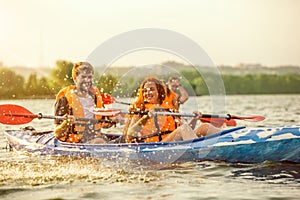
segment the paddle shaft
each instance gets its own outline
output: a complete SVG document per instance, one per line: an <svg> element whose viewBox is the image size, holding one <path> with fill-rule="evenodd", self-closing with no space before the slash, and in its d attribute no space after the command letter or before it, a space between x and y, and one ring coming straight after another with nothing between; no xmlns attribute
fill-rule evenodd
<svg viewBox="0 0 300 200"><path fill-rule="evenodd" d="M155 112L155 114L160 115L167 115L165 116L169 115L174 116L191 117L196 117L196 114L184 113L175 113L169 112L171 113L167 112ZM227 120L231 119L231 116L228 114L224 115L210 114L202 114L202 116L200 117L207 118L220 118L229 119Z"/></svg>
<svg viewBox="0 0 300 200"><path fill-rule="evenodd" d="M167 112L154 111L153 113L154 115L171 116L191 117L196 117L196 114L186 113ZM221 118L229 120L231 119L231 115L229 114L224 115L214 114L202 114L201 118ZM146 111L121 111L118 113L123 114L137 114L146 115L150 112Z"/></svg>
<svg viewBox="0 0 300 200"><path fill-rule="evenodd" d="M114 102L120 104L127 105L131 105L131 103L124 102L115 100Z"/></svg>
<svg viewBox="0 0 300 200"><path fill-rule="evenodd" d="M167 112L155 112L153 113L157 115L168 116L173 116L190 117L196 117L196 114L184 113ZM231 115L227 114L226 115L212 114L202 114L201 118L221 118L229 120L231 119Z"/></svg>
<svg viewBox="0 0 300 200"><path fill-rule="evenodd" d="M264 120L266 118L262 116L240 116L228 114L202 114L201 118L213 118L218 119L216 118L229 120L234 119L242 120L255 122ZM171 116L191 117L196 117L196 114L186 113L167 112L158 111L154 111L153 113L154 115ZM121 111L118 113L123 114L139 114L146 115L149 113L146 111Z"/></svg>
<svg viewBox="0 0 300 200"><path fill-rule="evenodd" d="M32 118L32 119L36 118L41 119L47 119L64 120L68 118L65 116L61 116L45 115L41 114L43 113L35 114L16 114L18 113L11 114L7 113L3 115L5 116L18 117L28 118ZM91 123L95 123L104 122L110 123L113 121L109 120L102 119L86 118L75 118L75 121L82 121Z"/></svg>
<svg viewBox="0 0 300 200"><path fill-rule="evenodd" d="M39 114L35 114L25 108L21 106L10 104L0 105L0 123L13 125L29 123L32 119L36 118L40 119L44 118L49 119L64 120L68 118L65 116L60 116L44 115L40 113ZM262 116L239 116L227 114L226 115L210 114L202 114L200 119L211 118L211 119L216 118L224 119L228 120L235 119L250 121L254 122L261 121L266 118ZM98 112L93 114L104 116L113 116L119 114L134 114L147 115L150 113L147 111L123 111L117 110L115 111L109 111L108 115L106 111L104 112ZM187 113L183 113L167 112L163 109L156 109L152 114L156 116L158 115L169 116L195 117L198 116L195 114ZM105 119L83 118L75 118L75 121L83 121L93 123L106 122L110 123L114 121Z"/></svg>

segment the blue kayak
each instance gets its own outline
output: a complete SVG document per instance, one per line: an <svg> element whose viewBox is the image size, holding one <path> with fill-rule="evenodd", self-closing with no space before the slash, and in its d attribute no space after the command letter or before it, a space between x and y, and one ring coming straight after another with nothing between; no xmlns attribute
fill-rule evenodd
<svg viewBox="0 0 300 200"><path fill-rule="evenodd" d="M98 144L70 143L62 142L54 138L53 132L49 131L42 134L37 134L33 131L9 130L5 131L5 135L7 139L9 147L20 152L24 152L41 155L103 158L105 159L140 162L152 162L164 164L167 163L174 163L192 161L219 161L249 163L257 163L267 161L281 162L285 161L289 162L300 163L300 126L293 126L289 127L271 127L255 128L237 127L230 129L211 135L191 140L172 142L144 143Z"/></svg>

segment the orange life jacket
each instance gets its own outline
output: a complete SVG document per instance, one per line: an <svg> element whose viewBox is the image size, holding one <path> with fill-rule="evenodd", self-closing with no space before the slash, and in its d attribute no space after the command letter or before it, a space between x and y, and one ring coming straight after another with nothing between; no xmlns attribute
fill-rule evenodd
<svg viewBox="0 0 300 200"><path fill-rule="evenodd" d="M63 97L63 96L66 97L67 101L68 101L68 105L72 110L74 117L79 118L84 118L84 110L79 98L76 94L74 90L75 86L73 84L72 86L68 86L64 88L57 94L56 99L57 100ZM63 138L59 138L60 140L70 142L72 142L79 143L83 136L82 132L84 132L86 123L82 122L77 123L79 124L75 124L74 129L75 133L70 133L66 134L67 136ZM103 107L102 102L102 98L99 90L95 87L91 87L90 90L96 97L96 108L101 108ZM98 131L99 131L101 127L100 123L96 124L94 124L93 130ZM101 116L96 115L95 117L96 119L100 119L103 117Z"/></svg>
<svg viewBox="0 0 300 200"><path fill-rule="evenodd" d="M177 112L178 110L179 105L178 105L174 105L174 101L177 101L177 104L178 104L178 94L177 94L174 92L170 90L170 94L166 96L164 101L163 102L164 105L168 107L171 111Z"/></svg>
<svg viewBox="0 0 300 200"><path fill-rule="evenodd" d="M166 116L158 115L156 120L155 117L148 119L146 123L143 126L141 130L141 135L142 139L144 136L143 142L158 142L165 138L166 137L173 131L177 128L177 124L175 118L172 116ZM167 110L171 109L170 108L169 102L165 100L159 107L160 108ZM153 109L155 105L150 104L146 104L145 106L147 110ZM155 135L149 138L144 138L148 135L153 135L151 134Z"/></svg>

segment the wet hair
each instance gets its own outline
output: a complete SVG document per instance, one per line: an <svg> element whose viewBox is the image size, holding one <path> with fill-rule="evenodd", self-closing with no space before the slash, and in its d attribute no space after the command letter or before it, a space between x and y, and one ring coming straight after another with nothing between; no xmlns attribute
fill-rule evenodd
<svg viewBox="0 0 300 200"><path fill-rule="evenodd" d="M167 84L166 81L162 79L161 81L164 85L166 92L166 96L169 96L171 93L171 91L168 86L168 82Z"/></svg>
<svg viewBox="0 0 300 200"><path fill-rule="evenodd" d="M74 64L72 71L72 76L73 80L76 80L77 75L81 72L79 71L85 71L89 73L92 72L94 75L94 69L92 65L90 63L86 62L78 62Z"/></svg>
<svg viewBox="0 0 300 200"><path fill-rule="evenodd" d="M145 110L145 103L148 103L144 101L143 91L144 85L149 82L151 82L155 84L158 92L158 100L160 104L162 104L166 96L166 89L165 85L162 81L157 78L153 76L148 76L150 77L145 78L141 84L138 91L138 96L136 101L131 105L130 110L136 110L140 109L141 110Z"/></svg>

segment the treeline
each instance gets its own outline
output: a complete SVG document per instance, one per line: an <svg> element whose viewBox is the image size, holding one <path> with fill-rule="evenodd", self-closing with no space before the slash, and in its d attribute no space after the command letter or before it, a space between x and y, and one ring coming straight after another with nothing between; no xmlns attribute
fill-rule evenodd
<svg viewBox="0 0 300 200"><path fill-rule="evenodd" d="M300 74L286 74L282 75L270 74L254 74L238 75L234 75L222 74L221 77L227 94L231 95L234 94L300 94ZM183 77L189 77L190 83L194 91L197 96L204 95L208 95L209 93L205 83L202 77L195 74L199 74L191 71L182 71ZM209 74L206 75L209 76Z"/></svg>
<svg viewBox="0 0 300 200"><path fill-rule="evenodd" d="M0 99L12 99L35 98L47 98L51 99L56 97L55 96L61 88L73 84L72 73L73 64L74 63L62 60L56 61L56 66L51 72L50 77L44 77L38 78L37 74L31 74L26 80L23 76L19 75L14 71L8 68L0 67ZM117 78L111 75L105 76L101 76L96 70L95 75L95 85L103 92L110 93L114 89L117 82Z"/></svg>
<svg viewBox="0 0 300 200"><path fill-rule="evenodd" d="M50 76L38 78L36 74L32 74L26 79L8 68L0 67L0 99L11 99L34 98L55 98L55 94L63 87L68 85L73 84L71 74L73 63L61 60L56 62L56 67L51 72ZM275 75L265 74L248 74L243 76L237 75L223 75L221 76L225 86L226 94L300 94L300 75L296 74ZM111 93L117 91L120 93L124 90L128 89L130 85L137 85L142 81L134 77L130 77L127 82L120 85L117 84L119 77L112 75L101 75L95 71L95 85L103 92ZM183 81L182 83L185 88L191 88L190 94L201 95L208 95L209 93L206 84L201 76L197 72L191 71L182 71L181 73L188 81Z"/></svg>
<svg viewBox="0 0 300 200"><path fill-rule="evenodd" d="M10 99L33 98L37 98L41 97L50 98L54 95L56 91L55 88L47 78L45 77L38 79L36 74L31 74L26 81L23 76L17 74L13 71L7 68L1 67L0 68L0 99Z"/></svg>
<svg viewBox="0 0 300 200"><path fill-rule="evenodd" d="M300 94L300 75L293 74L283 75L268 75L264 74L254 75L248 75L243 76L239 76L223 75L223 79L227 94Z"/></svg>

